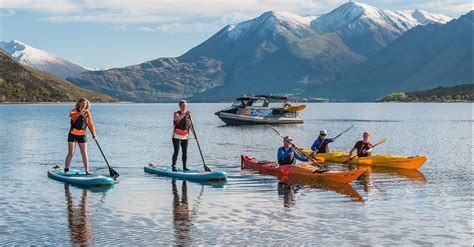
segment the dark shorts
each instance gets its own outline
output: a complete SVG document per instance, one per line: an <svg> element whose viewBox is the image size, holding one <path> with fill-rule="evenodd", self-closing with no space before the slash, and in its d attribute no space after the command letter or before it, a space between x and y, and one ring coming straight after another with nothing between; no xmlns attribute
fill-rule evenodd
<svg viewBox="0 0 474 247"><path fill-rule="evenodd" d="M86 135L82 136L80 136L69 133L68 138L68 142L86 143L87 143L87 137Z"/></svg>

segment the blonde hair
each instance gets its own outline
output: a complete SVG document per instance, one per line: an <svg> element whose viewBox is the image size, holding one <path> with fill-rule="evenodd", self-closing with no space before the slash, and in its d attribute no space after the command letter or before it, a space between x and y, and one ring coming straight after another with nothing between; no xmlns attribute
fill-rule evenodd
<svg viewBox="0 0 474 247"><path fill-rule="evenodd" d="M77 101L76 106L76 110L80 111L79 110L79 107L80 103L84 102L84 100L87 104L86 109L85 107L85 111L89 111L91 107L91 103L88 99L84 98L81 98Z"/></svg>

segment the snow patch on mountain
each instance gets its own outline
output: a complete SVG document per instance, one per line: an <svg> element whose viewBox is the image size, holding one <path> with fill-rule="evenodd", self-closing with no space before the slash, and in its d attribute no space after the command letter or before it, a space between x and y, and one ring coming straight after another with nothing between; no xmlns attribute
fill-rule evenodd
<svg viewBox="0 0 474 247"><path fill-rule="evenodd" d="M33 68L52 73L64 78L76 75L88 69L82 67L57 56L50 54L43 50L38 49L17 40L13 40L9 42L4 41L0 41L0 48L4 50L9 54L16 60L22 64L26 65Z"/></svg>
<svg viewBox="0 0 474 247"><path fill-rule="evenodd" d="M451 20L451 18L440 14L434 14L421 10L400 10L394 11L382 9L364 3L354 2L348 2L328 13L320 16L320 17L312 21L311 26L317 31L322 33L339 31L346 28L356 33L366 31L367 28L372 29L383 28L391 32L400 34L418 25L424 25L434 23L445 23Z"/></svg>
<svg viewBox="0 0 474 247"><path fill-rule="evenodd" d="M233 40L237 40L245 34L252 31L258 30L267 30L279 33L290 32L298 32L311 31L310 26L311 22L317 17L315 16L302 16L295 14L287 12L281 11L269 11L264 13L260 16L254 19L237 24L229 25L225 28L225 33L228 39Z"/></svg>

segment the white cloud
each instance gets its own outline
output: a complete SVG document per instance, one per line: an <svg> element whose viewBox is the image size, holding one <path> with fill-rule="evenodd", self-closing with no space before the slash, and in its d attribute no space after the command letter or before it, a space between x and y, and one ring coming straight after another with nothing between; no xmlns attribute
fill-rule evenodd
<svg viewBox="0 0 474 247"><path fill-rule="evenodd" d="M48 12L46 13L55 12L59 12L66 13L77 12L83 9L80 3L76 3L71 0L1 0L0 8L4 9L8 9L27 10L38 12Z"/></svg>
<svg viewBox="0 0 474 247"><path fill-rule="evenodd" d="M11 9L8 9L2 12L0 12L0 16L6 17L15 15L16 13L15 11Z"/></svg>
<svg viewBox="0 0 474 247"><path fill-rule="evenodd" d="M257 17L262 13L269 10L282 10L302 15L326 13L348 0L222 0L1 0L0 9L14 9L38 12L43 15L42 20L54 22L85 22L110 24L114 26L131 26L135 29L143 31L178 31L199 30L208 28L214 30L218 27ZM418 8L438 13L446 13L454 17L473 8L469 0L425 0L421 1L403 0L366 0L369 4L391 9L395 8L408 9Z"/></svg>
<svg viewBox="0 0 474 247"><path fill-rule="evenodd" d="M316 2L312 0L194 0L121 0L84 0L80 1L64 0L2 0L1 8L5 8L18 9L46 13L44 20L60 22L91 22L121 24L148 23L169 23L172 21L177 21L195 19L209 19L218 20L222 22L234 22L255 17L268 10L284 10L301 14L305 14L326 11L344 2L346 0L324 0Z"/></svg>

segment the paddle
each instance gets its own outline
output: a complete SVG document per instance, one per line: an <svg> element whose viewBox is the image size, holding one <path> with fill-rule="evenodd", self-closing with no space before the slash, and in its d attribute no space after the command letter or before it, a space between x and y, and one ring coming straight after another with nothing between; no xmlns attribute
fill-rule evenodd
<svg viewBox="0 0 474 247"><path fill-rule="evenodd" d="M355 126L353 125L351 125L351 126L339 134L333 138L335 140L343 134L347 132ZM315 157L315 156L319 151L318 149L314 151L310 154L311 157Z"/></svg>
<svg viewBox="0 0 474 247"><path fill-rule="evenodd" d="M281 134L279 131L272 127L268 125L265 125L270 128L282 138L291 144L294 148L305 156L310 160L312 161L320 167L320 169L316 170L315 172L321 173L327 171L327 170L321 168L321 166L318 162L305 153L293 143Z"/></svg>
<svg viewBox="0 0 474 247"><path fill-rule="evenodd" d="M191 117L189 117L191 125L196 142L200 153L201 158L202 158L204 169L207 172L211 172L210 168L205 164L205 162L201 149L200 144L198 140L198 138L196 134L196 131L194 127L193 122Z"/></svg>
<svg viewBox="0 0 474 247"><path fill-rule="evenodd" d="M93 138L99 149L108 167L110 176L111 177L114 179L118 178L120 176L118 172L117 172L113 169L112 169L107 160L101 148L101 147L98 142L97 139ZM86 122L87 129L88 127L91 132L89 125Z"/></svg>
<svg viewBox="0 0 474 247"><path fill-rule="evenodd" d="M386 137L385 139L383 139L377 143L372 146L371 149L373 149L373 148L386 142L387 141ZM342 163L344 164L350 161L359 156L357 153L355 156L351 157L347 160Z"/></svg>
<svg viewBox="0 0 474 247"><path fill-rule="evenodd" d="M337 139L339 137L343 134L347 132L355 126L356 125L351 125L351 126L339 134L332 139Z"/></svg>

